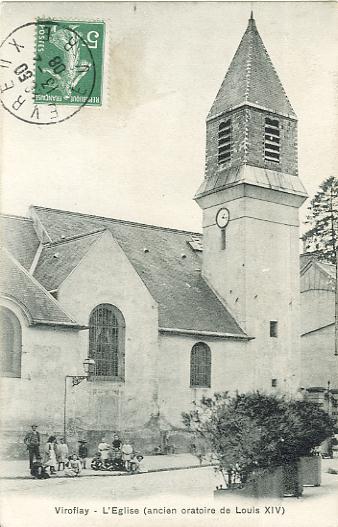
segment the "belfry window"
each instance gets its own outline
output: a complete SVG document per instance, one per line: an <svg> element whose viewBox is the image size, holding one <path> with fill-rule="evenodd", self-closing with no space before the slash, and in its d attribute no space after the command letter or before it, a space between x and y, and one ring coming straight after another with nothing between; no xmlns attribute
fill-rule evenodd
<svg viewBox="0 0 338 527"><path fill-rule="evenodd" d="M21 377L21 357L22 335L22 331L20 322L13 312L6 308L2 307L0 309L0 342L1 364L1 377Z"/></svg>
<svg viewBox="0 0 338 527"><path fill-rule="evenodd" d="M219 124L218 135L218 164L224 163L230 159L231 155L231 121L229 118L227 121L223 121Z"/></svg>
<svg viewBox="0 0 338 527"><path fill-rule="evenodd" d="M280 157L280 133L279 122L277 119L265 118L264 143L264 156L265 160L274 162L279 163Z"/></svg>
<svg viewBox="0 0 338 527"><path fill-rule="evenodd" d="M190 372L190 387L211 387L211 352L209 346L203 342L199 342L193 346L191 351Z"/></svg>
<svg viewBox="0 0 338 527"><path fill-rule="evenodd" d="M99 304L92 312L90 316L89 327L89 356L95 360L95 376L101 380L124 380L124 355L125 333L125 324L123 315L115 306L108 304Z"/></svg>

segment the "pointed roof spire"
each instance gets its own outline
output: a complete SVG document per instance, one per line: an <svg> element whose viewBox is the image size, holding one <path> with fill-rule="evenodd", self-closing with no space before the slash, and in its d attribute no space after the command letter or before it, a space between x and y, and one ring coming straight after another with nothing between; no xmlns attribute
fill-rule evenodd
<svg viewBox="0 0 338 527"><path fill-rule="evenodd" d="M288 115L293 118L297 118L289 101L257 29L255 21L253 17L253 11L251 11L250 17L247 28L238 47L208 116L208 119L212 118L219 114L239 106L246 104L257 106L274 112L278 114Z"/></svg>

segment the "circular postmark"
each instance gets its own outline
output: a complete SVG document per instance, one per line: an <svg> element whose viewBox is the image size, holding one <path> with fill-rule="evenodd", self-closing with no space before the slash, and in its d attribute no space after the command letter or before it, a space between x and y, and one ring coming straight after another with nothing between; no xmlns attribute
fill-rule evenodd
<svg viewBox="0 0 338 527"><path fill-rule="evenodd" d="M76 24L46 20L35 22L29 22L14 29L3 41L0 46L0 100L3 108L18 119L27 123L41 125L49 125L62 122L74 116L89 102L95 85L96 75L96 69L93 54L86 40L76 28Z"/></svg>

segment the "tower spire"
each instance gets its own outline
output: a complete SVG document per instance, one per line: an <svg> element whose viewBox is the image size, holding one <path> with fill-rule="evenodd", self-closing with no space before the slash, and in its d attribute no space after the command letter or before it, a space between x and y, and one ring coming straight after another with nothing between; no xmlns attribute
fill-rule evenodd
<svg viewBox="0 0 338 527"><path fill-rule="evenodd" d="M288 99L257 29L252 9L247 28L238 47L208 116L208 119L212 118L221 113L244 104L251 104L268 109L275 113L287 115L291 117L296 118L294 111Z"/></svg>

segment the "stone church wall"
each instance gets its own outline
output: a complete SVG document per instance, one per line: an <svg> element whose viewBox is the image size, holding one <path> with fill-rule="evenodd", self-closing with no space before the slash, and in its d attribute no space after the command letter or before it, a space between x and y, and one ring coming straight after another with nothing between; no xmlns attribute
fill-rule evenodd
<svg viewBox="0 0 338 527"><path fill-rule="evenodd" d="M58 299L62 306L82 324L88 325L91 311L99 304L112 304L120 310L125 320L125 382L99 380L99 377L93 378L91 382L83 383L76 388L76 396L73 400L73 413L76 418L78 432L85 434L89 433L98 440L108 433L107 439L111 440L112 432L141 431L157 412L157 364L158 342L158 310L157 305L125 255L110 233L106 232L93 246L79 265L60 287ZM88 354L89 330L80 333L80 346L86 356Z"/></svg>
<svg viewBox="0 0 338 527"><path fill-rule="evenodd" d="M338 379L337 358L334 354L334 340L335 336L334 323L328 326L302 336L301 341L301 358L302 362L301 385L306 388L313 387L321 387L326 388L329 380L331 384L331 388L338 389Z"/></svg>
<svg viewBox="0 0 338 527"><path fill-rule="evenodd" d="M246 341L201 338L190 336L161 334L160 339L159 384L159 400L162 430L170 430L171 441L175 444L176 449L187 449L190 440L182 434L183 427L181 413L192 408L193 401L200 399L203 395L210 396L215 392L240 390L244 392L253 388L253 366L252 357L248 351ZM211 388L190 388L190 366L191 348L198 342L205 342L211 350Z"/></svg>
<svg viewBox="0 0 338 527"><path fill-rule="evenodd" d="M23 443L24 434L29 430L32 423L38 424L40 432L44 438L56 432L62 434L63 424L64 377L68 374L83 374L82 367L83 358L79 344L78 331L44 326L29 327L27 321L18 308L7 302L6 307L12 310L20 321L22 332L21 378L1 378L1 449L4 454L19 458L26 453Z"/></svg>

